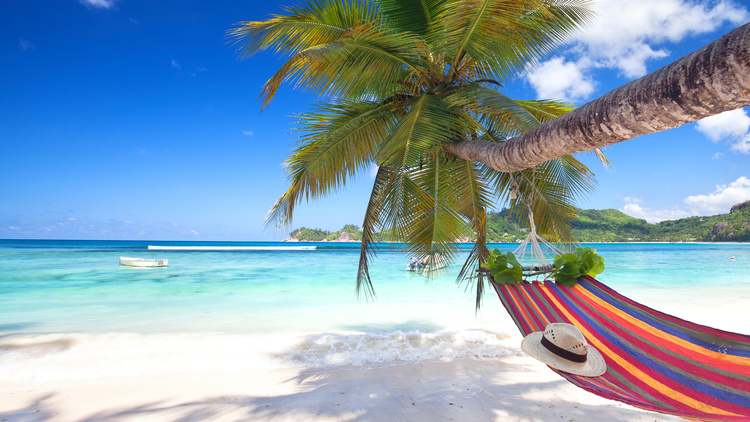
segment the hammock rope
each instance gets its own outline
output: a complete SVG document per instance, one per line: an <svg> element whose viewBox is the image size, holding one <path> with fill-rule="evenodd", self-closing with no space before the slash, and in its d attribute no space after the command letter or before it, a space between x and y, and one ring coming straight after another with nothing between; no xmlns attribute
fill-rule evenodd
<svg viewBox="0 0 750 422"><path fill-rule="evenodd" d="M534 185L535 175L535 171L532 170L531 187L531 195L526 196L522 201L528 210L529 234L519 245L513 252L519 262L523 264L526 256L527 249L530 249L529 254L529 259L530 265L523 267L524 275L528 277L550 273L554 270L554 266L547 261L542 245L549 250L555 255L560 255L562 252L537 233L532 204L532 199L535 190ZM515 179L511 179L511 198L516 198L519 194L519 187Z"/></svg>
<svg viewBox="0 0 750 422"><path fill-rule="evenodd" d="M549 282L545 283L536 282L511 285L492 283L501 301L523 335L543 330L549 322L566 322L579 327L589 343L600 351L608 366L607 373L597 378L582 377L552 369L576 386L605 398L618 401L644 409L701 421L750 421L750 336L720 330L689 322L642 305L620 294L593 278L583 276L575 287L566 287Z"/></svg>

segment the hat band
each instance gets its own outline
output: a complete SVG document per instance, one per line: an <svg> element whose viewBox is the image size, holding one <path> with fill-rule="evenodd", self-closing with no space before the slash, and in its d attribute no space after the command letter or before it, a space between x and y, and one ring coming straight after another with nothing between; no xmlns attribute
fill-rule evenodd
<svg viewBox="0 0 750 422"><path fill-rule="evenodd" d="M543 335L541 340L541 344L548 350L554 354L567 360L575 362L582 363L587 361L587 355L582 355L576 354L561 348L551 342Z"/></svg>

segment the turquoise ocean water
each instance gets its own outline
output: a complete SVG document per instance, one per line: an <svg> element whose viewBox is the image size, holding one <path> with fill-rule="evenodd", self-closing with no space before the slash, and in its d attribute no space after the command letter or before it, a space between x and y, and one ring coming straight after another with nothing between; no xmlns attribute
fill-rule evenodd
<svg viewBox="0 0 750 422"><path fill-rule="evenodd" d="M370 266L377 296L373 303L355 296L354 289L359 252L357 243L321 243L78 241L0 240L0 341L32 344L76 338L79 343L94 341L106 349L128 337L133 343L180 338L202 339L228 337L254 339L247 344L271 343L278 338L298 338L296 345L285 344L277 353L308 365L426 359L498 353L484 348L518 333L493 292L486 294L481 312L474 313L474 293L454 284L468 245L461 251L455 264L431 278L405 271L408 254L384 244ZM691 320L691 306L750 309L750 244L592 244L605 259L607 268L599 280L643 303ZM28 373L24 354L40 353L38 349L13 347L0 347L0 367L11 362ZM169 259L168 268L139 269L119 266L119 256ZM149 250L148 245L174 247L198 246L251 247L258 249L190 250ZM731 321L727 328L750 333L750 323ZM512 250L516 245L494 245L503 250ZM312 250L294 250L299 246L317 246Z"/></svg>

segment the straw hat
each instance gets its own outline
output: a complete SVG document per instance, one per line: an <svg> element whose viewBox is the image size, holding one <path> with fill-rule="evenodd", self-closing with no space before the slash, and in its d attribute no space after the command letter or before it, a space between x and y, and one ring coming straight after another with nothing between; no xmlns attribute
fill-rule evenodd
<svg viewBox="0 0 750 422"><path fill-rule="evenodd" d="M606 363L598 350L588 345L586 339L578 328L573 325L565 323L550 323L546 327L544 332L533 332L523 339L521 346L526 353L554 368L577 375L592 377L599 376L605 373L607 369Z"/></svg>

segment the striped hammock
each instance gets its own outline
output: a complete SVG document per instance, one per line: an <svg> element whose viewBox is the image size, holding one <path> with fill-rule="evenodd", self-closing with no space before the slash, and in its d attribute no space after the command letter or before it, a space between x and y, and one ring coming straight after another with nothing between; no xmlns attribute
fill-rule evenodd
<svg viewBox="0 0 750 422"><path fill-rule="evenodd" d="M723 331L692 323L657 311L626 298L593 278L583 277L575 287L564 287L551 282L514 285L493 284L503 304L524 336L535 331L542 331L549 322L565 322L575 325L582 331L588 342L600 351L608 366L607 372L600 377L588 378L554 370L576 386L605 398L653 411L676 415L687 419L705 421L750 421L750 336Z"/></svg>

